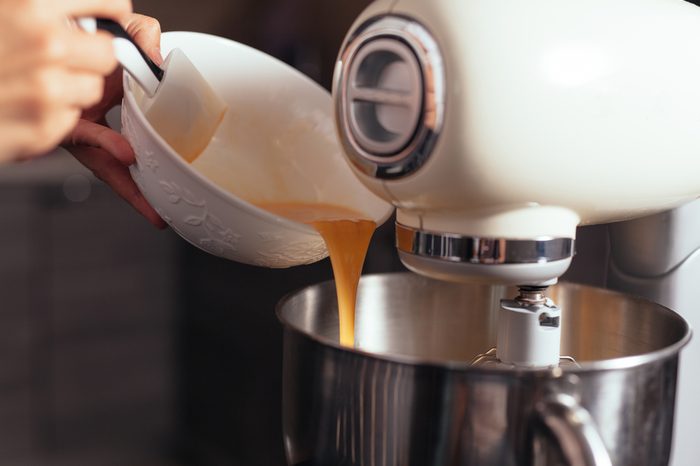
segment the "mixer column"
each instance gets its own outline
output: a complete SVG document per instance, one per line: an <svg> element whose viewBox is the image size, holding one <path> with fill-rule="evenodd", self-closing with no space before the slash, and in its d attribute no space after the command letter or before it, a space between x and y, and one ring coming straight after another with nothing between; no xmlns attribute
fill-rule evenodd
<svg viewBox="0 0 700 466"><path fill-rule="evenodd" d="M551 300L545 296L546 286L522 286L518 297L513 300L502 300L498 319L497 357L500 362L517 366L530 367L546 367L560 365L561 310Z"/></svg>

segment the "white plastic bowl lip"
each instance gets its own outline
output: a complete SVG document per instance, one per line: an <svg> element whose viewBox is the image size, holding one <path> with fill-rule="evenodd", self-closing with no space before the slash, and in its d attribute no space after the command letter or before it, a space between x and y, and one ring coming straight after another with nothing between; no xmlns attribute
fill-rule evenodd
<svg viewBox="0 0 700 466"><path fill-rule="evenodd" d="M305 224L293 221L269 212L236 196L230 192L222 188L194 169L173 150L170 146L151 126L137 103L132 90L133 79L127 73L123 72L124 98L128 103L130 110L137 120L138 124L148 129L149 133L155 140L159 148L170 160L206 186L213 192L230 204L244 210L253 215L265 221L276 223L281 228L315 236L320 235L315 229ZM166 38L170 36L200 36L227 44L234 44L251 50L256 53L264 53L243 44L238 43L222 37L196 32L175 31L164 33L162 37ZM305 79L309 84L326 92L321 86L300 72L269 55L270 59ZM393 211L389 210L388 214L378 220L378 225L383 224L390 216Z"/></svg>

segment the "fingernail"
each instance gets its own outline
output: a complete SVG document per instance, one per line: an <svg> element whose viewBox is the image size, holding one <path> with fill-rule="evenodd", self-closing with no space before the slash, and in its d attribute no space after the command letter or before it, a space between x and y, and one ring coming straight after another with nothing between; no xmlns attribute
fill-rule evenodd
<svg viewBox="0 0 700 466"><path fill-rule="evenodd" d="M158 65L160 66L163 64L163 60L160 47L157 47L153 49L154 62Z"/></svg>

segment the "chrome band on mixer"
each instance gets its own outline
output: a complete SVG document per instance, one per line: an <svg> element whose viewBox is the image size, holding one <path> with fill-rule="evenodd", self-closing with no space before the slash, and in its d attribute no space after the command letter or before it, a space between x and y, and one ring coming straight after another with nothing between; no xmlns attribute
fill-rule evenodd
<svg viewBox="0 0 700 466"><path fill-rule="evenodd" d="M396 223L396 230L397 248L402 252L419 256L454 262L489 265L546 263L571 258L574 254L575 241L571 238L549 238L534 240L522 240L500 239L470 237L447 233L426 232Z"/></svg>

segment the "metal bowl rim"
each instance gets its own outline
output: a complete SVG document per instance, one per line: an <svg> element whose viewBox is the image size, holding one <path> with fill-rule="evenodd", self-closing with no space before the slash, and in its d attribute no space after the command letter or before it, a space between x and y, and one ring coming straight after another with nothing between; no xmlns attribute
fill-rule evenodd
<svg viewBox="0 0 700 466"><path fill-rule="evenodd" d="M680 320L684 328L684 337L673 344L657 350L637 355L594 361L581 362L578 367L528 368L521 367L513 368L498 366L473 366L463 361L442 361L390 353L376 353L354 348L345 347L336 342L324 337L310 333L289 322L283 315L284 306L294 298L312 289L333 286L334 280L327 280L286 294L276 305L275 314L285 330L290 330L309 340L328 348L358 357L417 367L446 369L451 371L502 374L521 376L543 376L556 377L564 373L583 373L629 369L656 362L661 362L679 355L681 349L689 343L693 332L688 323L681 315L667 307L641 297L596 287L568 282L560 282L559 286L570 288L592 289L599 293L623 297L654 306ZM382 281L390 277L407 276L417 276L410 272L375 274L363 275L361 282L372 281Z"/></svg>

